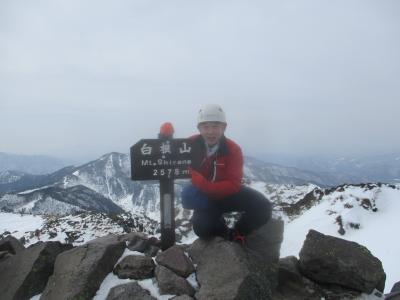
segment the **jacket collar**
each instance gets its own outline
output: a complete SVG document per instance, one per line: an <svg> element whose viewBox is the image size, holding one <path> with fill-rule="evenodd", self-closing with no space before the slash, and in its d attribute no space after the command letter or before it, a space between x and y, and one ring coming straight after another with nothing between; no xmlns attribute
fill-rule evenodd
<svg viewBox="0 0 400 300"><path fill-rule="evenodd" d="M227 155L229 152L226 140L226 137L223 135L220 140L219 143L219 147L217 151L217 155ZM194 140L194 144L200 149L205 152L206 151L206 147L204 139L201 135L198 135Z"/></svg>

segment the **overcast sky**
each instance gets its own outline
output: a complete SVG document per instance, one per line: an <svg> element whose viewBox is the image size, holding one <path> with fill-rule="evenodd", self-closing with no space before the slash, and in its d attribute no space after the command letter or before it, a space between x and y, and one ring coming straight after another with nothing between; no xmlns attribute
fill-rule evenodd
<svg viewBox="0 0 400 300"><path fill-rule="evenodd" d="M111 151L128 152L130 146L140 139L156 137L160 124L169 120L175 125L176 137L185 137L196 132L197 111L205 103L219 103L226 111L228 122L226 135L237 141L247 154L258 153L312 154L319 153L387 153L400 151L400 1L360 0L225 1L154 1L150 0L104 1L59 0L37 1L1 0L0 5L0 152L27 154L49 154L61 157L96 157Z"/></svg>

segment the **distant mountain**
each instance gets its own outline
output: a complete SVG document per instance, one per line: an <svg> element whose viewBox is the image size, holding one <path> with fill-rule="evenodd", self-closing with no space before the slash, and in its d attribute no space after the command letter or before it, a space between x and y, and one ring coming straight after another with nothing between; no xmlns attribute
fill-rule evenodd
<svg viewBox="0 0 400 300"><path fill-rule="evenodd" d="M258 155L263 160L297 168L301 170L307 170L319 174L330 182L330 185L337 185L347 183L376 182L393 183L400 182L400 153L391 153L393 154L361 156L363 155L343 156L326 155L304 156L274 155Z"/></svg>
<svg viewBox="0 0 400 300"><path fill-rule="evenodd" d="M250 157L245 157L245 162L244 171L246 177L252 180L278 184L292 184L299 185L311 183L321 186L330 186L335 185L337 180L335 177L328 174L319 174L315 172L302 170L297 168L283 166L278 164L269 163Z"/></svg>
<svg viewBox="0 0 400 300"><path fill-rule="evenodd" d="M117 214L124 212L123 209L115 204L109 199L94 191L83 186L78 185L70 188L49 187L21 193L17 194L7 194L0 198L0 210L11 212L53 215L61 215L74 214L85 211L112 213Z"/></svg>
<svg viewBox="0 0 400 300"><path fill-rule="evenodd" d="M51 187L66 189L77 186L83 186L107 198L126 211L140 213L155 219L159 219L159 189L158 182L148 181L130 181L130 158L128 154L112 152L104 155L98 159L77 167L67 167L48 175L34 175L7 171L0 174L0 194L19 195L33 189L41 189ZM321 186L328 185L328 179L311 172L267 163L251 158L245 157L245 176L247 181L261 181L270 183L291 184L303 184L311 182ZM186 181L178 179L175 183L176 200L180 201L180 193ZM81 203L80 207L85 210L89 208ZM177 214L181 213L181 207L177 206ZM4 196L0 199L0 203L4 200ZM95 210L96 206L91 208Z"/></svg>
<svg viewBox="0 0 400 300"><path fill-rule="evenodd" d="M60 159L49 156L41 155L19 155L0 152L0 172L7 171L17 171L36 175L47 174L54 172L70 164Z"/></svg>
<svg viewBox="0 0 400 300"><path fill-rule="evenodd" d="M51 186L63 179L67 175L74 171L76 168L72 166L61 169L53 173L44 175L36 175L25 173L18 171L6 171L0 172L0 193L20 192L25 190L38 188L46 186Z"/></svg>

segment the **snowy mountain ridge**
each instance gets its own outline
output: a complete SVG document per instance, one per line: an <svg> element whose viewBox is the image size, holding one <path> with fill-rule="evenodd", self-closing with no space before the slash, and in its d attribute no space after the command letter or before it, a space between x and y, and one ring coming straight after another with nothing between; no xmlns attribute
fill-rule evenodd
<svg viewBox="0 0 400 300"><path fill-rule="evenodd" d="M131 212L139 212L146 215L151 216L159 215L159 193L158 182L146 181L131 181L130 176L130 155L114 152L104 155L98 159L87 163L78 167L66 167L54 173L47 175L39 175L19 174L18 178L12 173L4 173L3 181L0 181L0 193L7 194L20 195L32 190L43 189L43 187L56 187L65 189L77 186L83 186L109 199L126 211ZM304 184L308 182L320 182L324 180L312 173L276 165L273 165L250 158L246 158L245 167L245 177L247 182L254 181L267 181L273 183ZM177 180L175 185L176 195L179 196L182 186L188 181L182 180ZM0 203L9 197L4 196L0 199Z"/></svg>

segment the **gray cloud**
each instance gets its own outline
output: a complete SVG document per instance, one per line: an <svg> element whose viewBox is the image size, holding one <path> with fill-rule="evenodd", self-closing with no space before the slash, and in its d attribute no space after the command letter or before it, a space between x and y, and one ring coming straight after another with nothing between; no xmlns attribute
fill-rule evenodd
<svg viewBox="0 0 400 300"><path fill-rule="evenodd" d="M170 1L59 1L3 1L0 10L0 116L1 152L52 154L62 156L95 156L111 151L127 152L131 144L141 138L156 136L160 123L170 121L175 124L177 137L194 133L197 109L204 103L220 103L226 110L229 122L227 135L237 140L247 152L306 153L400 152L400 141L397 137L400 122L397 116L400 106L400 22L398 18L400 7L399 1L304 1Z"/></svg>

